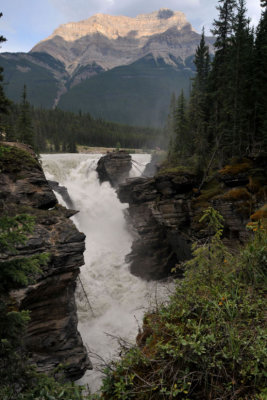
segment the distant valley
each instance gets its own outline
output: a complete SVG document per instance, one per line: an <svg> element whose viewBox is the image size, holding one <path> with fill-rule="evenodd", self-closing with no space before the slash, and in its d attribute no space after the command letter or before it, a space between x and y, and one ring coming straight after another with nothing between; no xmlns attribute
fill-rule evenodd
<svg viewBox="0 0 267 400"><path fill-rule="evenodd" d="M190 89L190 79L194 73L193 55L200 40L200 35L196 33L182 12L176 12L166 9L162 9L153 13L140 15L135 18L98 14L84 21L62 25L48 38L40 42L28 53L0 53L0 64L4 69L5 87L6 93L15 103L20 101L23 85L26 83L29 101L35 106L46 108L58 107L62 109L77 112L88 112L94 117L131 125L162 126L167 116L171 93L178 92L183 88L187 94ZM212 50L213 38L206 38L207 42Z"/></svg>

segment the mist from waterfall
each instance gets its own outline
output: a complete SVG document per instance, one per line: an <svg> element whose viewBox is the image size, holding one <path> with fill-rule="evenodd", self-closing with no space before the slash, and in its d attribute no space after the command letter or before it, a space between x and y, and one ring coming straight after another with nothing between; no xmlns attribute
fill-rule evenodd
<svg viewBox="0 0 267 400"><path fill-rule="evenodd" d="M42 155L43 168L48 179L55 180L67 188L75 209L80 212L72 218L79 230L85 233L86 237L85 265L81 268L80 281L77 286L76 295L79 322L78 327L94 367L94 371L88 371L82 379L81 383L88 384L92 392L98 390L101 382L101 373L97 371L101 357L107 361L116 357L118 346L116 336L134 343L138 328L137 320L141 323L144 312L154 300L155 292L159 288L156 283L143 281L129 272L129 267L125 262L125 256L130 252L133 239L132 235L127 227L124 215L124 211L129 205L121 204L117 197L115 190L106 182L100 185L95 169L101 154L54 154L52 155ZM136 154L131 156L135 162L131 171L131 176L137 176L141 174L146 164L151 159L149 154ZM61 196L57 195L59 202L65 205ZM162 291L162 285L158 286Z"/></svg>

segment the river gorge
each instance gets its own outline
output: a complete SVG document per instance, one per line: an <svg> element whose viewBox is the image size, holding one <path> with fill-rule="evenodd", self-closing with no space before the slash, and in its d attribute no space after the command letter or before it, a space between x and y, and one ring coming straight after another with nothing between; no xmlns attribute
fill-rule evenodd
<svg viewBox="0 0 267 400"><path fill-rule="evenodd" d="M138 320L140 324L144 312L155 299L155 292L160 299L167 288L166 284L145 281L131 274L129 270L129 266L125 261L125 257L130 251L133 240L133 236L125 220L125 211L129 205L120 202L115 191L107 181L100 185L96 170L97 163L102 154L54 154L52 155L42 155L42 165L47 179L55 180L67 188L75 210L80 211L72 218L78 229L86 235L85 265L81 269L80 277L78 279L76 293L76 300L78 311L79 329L93 365L94 369L87 372L80 382L89 385L91 391L95 391L99 388L101 374L98 370L99 364L103 364L103 359L107 361L115 357L118 348L117 337L134 342L138 331ZM131 177L139 176L151 158L149 154L133 154L133 166L130 172ZM62 197L57 193L59 203L66 205Z"/></svg>

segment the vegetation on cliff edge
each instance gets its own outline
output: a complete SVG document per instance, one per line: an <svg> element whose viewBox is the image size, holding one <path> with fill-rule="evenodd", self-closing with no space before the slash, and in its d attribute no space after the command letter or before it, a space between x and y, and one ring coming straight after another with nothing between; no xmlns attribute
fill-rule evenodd
<svg viewBox="0 0 267 400"><path fill-rule="evenodd" d="M221 241L223 227L222 218L214 209L210 208L202 216L202 222L207 221L208 229L215 234L204 244L194 246L194 258L184 265L185 274L183 280L177 281L175 291L167 305L163 305L145 315L142 330L137 337L137 345L133 347L121 347L122 356L121 360L112 362L106 370L100 398L108 400L148 400L169 399L192 400L236 399L241 400L258 399L265 400L267 393L267 383L266 366L267 354L266 341L267 337L266 322L267 244L267 222L252 223L253 237L247 245L234 255L230 253Z"/></svg>

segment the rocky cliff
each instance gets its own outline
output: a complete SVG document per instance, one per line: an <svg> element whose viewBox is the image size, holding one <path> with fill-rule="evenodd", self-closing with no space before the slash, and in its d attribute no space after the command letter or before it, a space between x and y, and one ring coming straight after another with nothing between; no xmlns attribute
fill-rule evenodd
<svg viewBox="0 0 267 400"><path fill-rule="evenodd" d="M202 241L206 239L209 233L199 221L203 210L210 206L218 210L224 218L225 223L224 232L224 240L230 247L234 248L248 239L249 233L246 226L249 221L255 221L262 215L267 213L265 205L267 198L267 170L266 157L257 157L259 158L242 160L235 164L227 166L215 174L199 191L200 181L197 176L189 172L169 171L160 171L155 177L130 179L119 187L118 194L121 201L129 203L129 216L137 235L128 258L131 263L131 273L146 279L160 279L168 276L175 265L191 257L191 246L194 241Z"/></svg>
<svg viewBox="0 0 267 400"><path fill-rule="evenodd" d="M108 152L106 155L101 157L98 162L96 170L98 174L100 182L108 181L113 187L117 187L121 183L122 183L129 177L129 173L131 169L132 165L131 155L126 152L121 150L121 151Z"/></svg>
<svg viewBox="0 0 267 400"><path fill-rule="evenodd" d="M84 263L83 256L85 236L77 230L70 218L76 212L68 210L58 204L54 194L48 185L41 167L38 161L28 147L23 145L1 143L0 176L0 212L11 215L26 213L35 217L35 228L26 245L19 247L19 253L25 256L29 256L38 253L47 253L51 256L48 264L42 268L42 273L34 284L11 293L12 297L16 300L19 309L29 309L31 318L25 339L26 347L32 361L37 364L38 370L48 372L54 369L60 364L64 364L66 378L73 380L80 378L91 365L77 328L77 317L74 293L80 266Z"/></svg>

